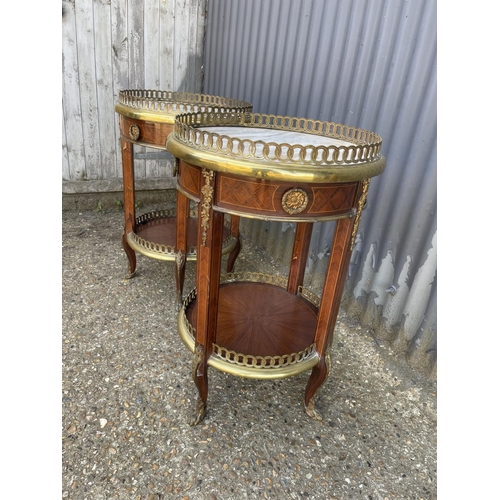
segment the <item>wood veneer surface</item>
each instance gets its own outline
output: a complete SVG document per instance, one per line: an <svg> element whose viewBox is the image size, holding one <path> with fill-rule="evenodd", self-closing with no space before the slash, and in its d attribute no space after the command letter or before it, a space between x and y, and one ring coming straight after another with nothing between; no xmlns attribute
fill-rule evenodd
<svg viewBox="0 0 500 500"><path fill-rule="evenodd" d="M220 288L217 322L216 343L220 346L244 354L256 356L278 356L302 351L313 343L318 309L303 298L289 293L281 287L264 283L238 282L222 284ZM196 299L187 307L186 316L192 325L196 325Z"/></svg>
<svg viewBox="0 0 500 500"><path fill-rule="evenodd" d="M147 241L162 245L166 245L174 247L176 241L175 237L176 233L176 217L164 217L153 219L142 224L137 225L136 230L136 234ZM187 227L187 243L188 247L195 247L197 242L197 220L194 218L188 218ZM223 238L226 239L230 236L230 230L226 227L224 227Z"/></svg>

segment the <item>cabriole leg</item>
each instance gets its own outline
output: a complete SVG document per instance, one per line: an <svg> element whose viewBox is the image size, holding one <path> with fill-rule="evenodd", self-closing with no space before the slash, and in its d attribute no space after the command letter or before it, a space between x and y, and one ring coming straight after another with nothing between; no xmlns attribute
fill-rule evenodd
<svg viewBox="0 0 500 500"><path fill-rule="evenodd" d="M204 419L206 412L206 407L208 391L208 382L207 365L202 345L198 344L195 349L193 360L192 377L197 387L199 395L198 396L194 417L190 424L192 426L198 425Z"/></svg>
<svg viewBox="0 0 500 500"><path fill-rule="evenodd" d="M317 365L313 367L312 372L306 387L304 405L306 414L312 418L320 421L324 418L322 416L315 408L315 398L317 390L322 386L329 376L331 371L331 361L330 354L328 351L320 360L320 361Z"/></svg>

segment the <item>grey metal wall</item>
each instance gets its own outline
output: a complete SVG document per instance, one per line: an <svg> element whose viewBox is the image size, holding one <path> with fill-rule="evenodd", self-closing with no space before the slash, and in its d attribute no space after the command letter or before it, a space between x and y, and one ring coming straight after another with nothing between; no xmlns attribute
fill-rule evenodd
<svg viewBox="0 0 500 500"><path fill-rule="evenodd" d="M202 92L229 96L251 102L255 112L305 117L342 123L374 131L383 137L382 151L388 160L385 172L371 182L368 205L363 215L344 294L344 305L367 326L373 327L375 336L406 356L411 365L435 376L437 327L436 310L437 263L436 247L436 0L209 0L204 61L205 74ZM277 256L283 256L293 233L293 227L257 221L245 224L243 230ZM312 281L322 276L329 250L328 245L334 226L330 223L315 226L308 266L308 275Z"/></svg>

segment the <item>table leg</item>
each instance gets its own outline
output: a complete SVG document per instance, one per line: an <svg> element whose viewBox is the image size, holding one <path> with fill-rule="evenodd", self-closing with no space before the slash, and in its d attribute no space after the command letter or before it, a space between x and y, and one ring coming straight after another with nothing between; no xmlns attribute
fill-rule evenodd
<svg viewBox="0 0 500 500"><path fill-rule="evenodd" d="M177 304L178 308L180 308L182 304L182 296L184 283L187 248L187 226L190 206L189 205L189 200L182 192L178 191L177 196L176 221L176 227L175 250L176 255L175 259L176 269L176 282Z"/></svg>
<svg viewBox="0 0 500 500"><path fill-rule="evenodd" d="M202 196L199 204L198 215L197 260L196 280L197 286L196 313L196 328L195 349L193 361L193 377L199 393L195 417L191 425L196 425L202 421L205 415L208 390L207 362L212 352L216 335L218 302L220 278L224 222L224 214L212 210L213 184L213 172L204 170L205 185L202 189Z"/></svg>
<svg viewBox="0 0 500 500"><path fill-rule="evenodd" d="M228 273L233 271L234 264L237 257L241 249L241 244L239 230L240 217L235 215L231 215L231 229L230 229L232 237L236 238L236 245L230 253L228 257L227 264L227 271Z"/></svg>
<svg viewBox="0 0 500 500"><path fill-rule="evenodd" d="M192 426L198 425L204 418L206 413L206 407L208 392L208 387L207 358L202 344L197 344L193 355L192 376L199 393L196 406L194 417L189 424Z"/></svg>
<svg viewBox="0 0 500 500"><path fill-rule="evenodd" d="M122 236L122 246L127 256L129 263L128 269L129 273L128 277L130 278L134 276L136 268L136 255L134 250L128 245L127 238L128 234L135 231L135 188L134 175L133 152L133 144L121 138L122 159L124 207L125 227Z"/></svg>
<svg viewBox="0 0 500 500"><path fill-rule="evenodd" d="M343 291L343 286L347 273L351 253L350 244L354 223L353 217L338 220L336 227L320 305L315 335L316 350L320 357L319 363L313 368L306 387L304 405L307 414L313 418L321 420L321 416L315 409L314 397L316 392L326 380L330 372L330 362L328 349L330 345Z"/></svg>
<svg viewBox="0 0 500 500"><path fill-rule="evenodd" d="M298 222L296 226L296 230L291 262L289 272L288 285L287 289L289 293L296 295L299 287L303 285L304 276L306 267L310 241L313 227L313 223Z"/></svg>

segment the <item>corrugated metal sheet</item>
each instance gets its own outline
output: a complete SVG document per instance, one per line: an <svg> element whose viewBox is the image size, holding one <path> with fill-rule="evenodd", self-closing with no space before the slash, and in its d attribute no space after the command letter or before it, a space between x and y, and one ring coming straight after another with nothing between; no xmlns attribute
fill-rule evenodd
<svg viewBox="0 0 500 500"><path fill-rule="evenodd" d="M431 374L436 367L436 279L436 0L209 0L208 9L203 92L229 96L251 102L255 112L305 117L342 123L374 131L383 137L382 150L387 159L386 172L371 181L368 205L362 218L345 291L345 304L350 312L359 316L365 325L373 327L377 338L389 341L396 350L407 355L411 364ZM277 257L286 253L293 227L254 221L242 228ZM332 222L314 228L308 272L312 278L322 276L333 226Z"/></svg>

